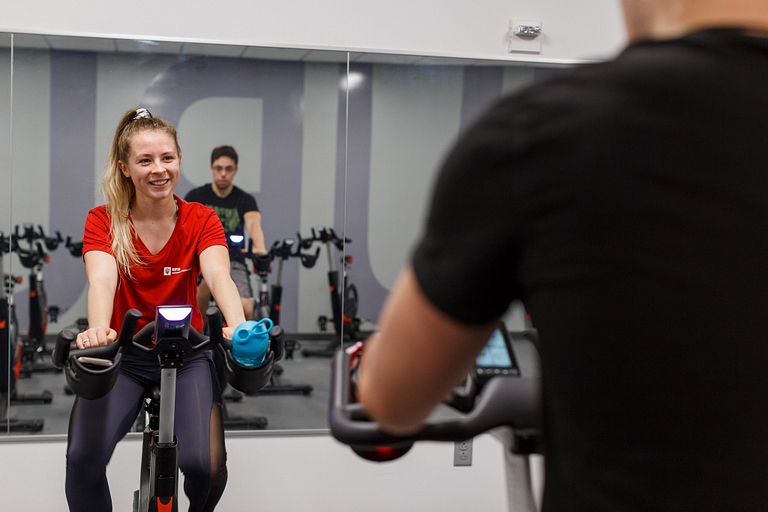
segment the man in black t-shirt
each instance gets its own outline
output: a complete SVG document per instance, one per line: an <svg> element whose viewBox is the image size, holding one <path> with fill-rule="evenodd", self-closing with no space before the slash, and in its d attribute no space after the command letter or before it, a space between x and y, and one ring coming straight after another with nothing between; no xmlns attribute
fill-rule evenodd
<svg viewBox="0 0 768 512"><path fill-rule="evenodd" d="M253 253L266 254L265 242L261 226L261 215L254 197L233 185L233 180L238 170L238 155L232 146L219 146L212 151L210 170L213 178L213 182L192 190L184 197L186 201L201 203L214 209L222 223L228 243L232 244L230 235L239 235L243 236L247 233L253 241ZM241 296L246 319L252 319L254 307L248 269L245 263L245 257L239 249L230 250L231 274ZM210 292L205 282L201 280L198 289L198 304L202 311L206 310L210 300Z"/></svg>
<svg viewBox="0 0 768 512"><path fill-rule="evenodd" d="M763 0L624 0L630 46L612 62L583 66L497 103L452 149L438 178L424 236L380 314L380 332L365 347L359 379L359 399L369 414L390 432L412 432L461 378L512 301L522 299L539 333L543 383L546 472L543 507L545 511L768 510L768 379L766 375L768 318L768 143L768 4Z"/></svg>

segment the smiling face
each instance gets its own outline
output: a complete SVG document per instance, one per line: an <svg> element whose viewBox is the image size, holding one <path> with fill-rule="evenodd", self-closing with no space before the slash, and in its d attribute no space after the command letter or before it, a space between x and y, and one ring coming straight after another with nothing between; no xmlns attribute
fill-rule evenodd
<svg viewBox="0 0 768 512"><path fill-rule="evenodd" d="M129 142L130 152L127 161L120 160L119 164L122 174L131 179L135 187L137 201L148 199L154 201L161 201L168 198L172 198L173 191L178 183L180 174L180 159L174 139L168 134L159 130L144 130L135 134Z"/></svg>

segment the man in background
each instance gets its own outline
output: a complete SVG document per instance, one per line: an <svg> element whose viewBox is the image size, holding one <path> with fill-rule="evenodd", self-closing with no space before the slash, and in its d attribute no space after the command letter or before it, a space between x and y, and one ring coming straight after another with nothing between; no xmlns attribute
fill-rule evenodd
<svg viewBox="0 0 768 512"><path fill-rule="evenodd" d="M243 250L231 241L230 235L244 236L246 232L253 242L253 252L259 254L267 254L263 232L261 226L261 215L254 197L234 185L233 180L238 171L238 154L232 146L219 146L212 151L210 169L213 180L212 182L192 190L184 197L185 201L201 203L214 209L222 223L230 249L231 277L236 284L242 300L246 320L252 320L254 307L252 290ZM210 292L205 281L201 280L198 286L197 301L201 311L206 311L210 300Z"/></svg>

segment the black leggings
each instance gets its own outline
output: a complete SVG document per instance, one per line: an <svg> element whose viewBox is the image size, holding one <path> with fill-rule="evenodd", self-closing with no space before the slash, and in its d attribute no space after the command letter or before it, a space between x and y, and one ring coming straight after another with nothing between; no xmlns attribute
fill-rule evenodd
<svg viewBox="0 0 768 512"><path fill-rule="evenodd" d="M106 474L106 468L116 445L131 428L140 410L145 389L160 384L159 363L128 353L124 356L114 388L105 397L95 400L76 398L70 419L66 475L66 495L71 512L108 512L113 509ZM175 420L175 432L179 445L179 466L185 477L184 490L190 501L190 512L211 512L223 493L227 478L225 445L221 406L221 394L209 352L185 361L185 366L177 372ZM136 469L138 476L140 463L137 458Z"/></svg>

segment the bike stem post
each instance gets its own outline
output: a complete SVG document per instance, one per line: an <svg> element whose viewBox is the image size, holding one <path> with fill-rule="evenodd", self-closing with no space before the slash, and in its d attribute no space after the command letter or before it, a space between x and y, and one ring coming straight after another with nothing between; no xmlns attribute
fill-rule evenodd
<svg viewBox="0 0 768 512"><path fill-rule="evenodd" d="M161 395L160 402L161 405L160 410L159 421L158 442L161 444L169 444L173 442L174 432L175 399L176 391L176 378L177 368L163 368L161 371L161 386L160 391Z"/></svg>

